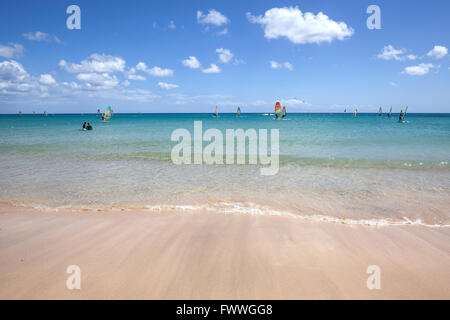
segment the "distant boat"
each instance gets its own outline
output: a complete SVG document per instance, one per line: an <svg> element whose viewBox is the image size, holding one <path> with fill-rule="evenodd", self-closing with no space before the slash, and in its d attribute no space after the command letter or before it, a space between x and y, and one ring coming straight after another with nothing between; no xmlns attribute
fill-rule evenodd
<svg viewBox="0 0 450 320"><path fill-rule="evenodd" d="M237 109L236 115L239 116L241 115L241 110L239 106Z"/></svg>
<svg viewBox="0 0 450 320"><path fill-rule="evenodd" d="M281 115L281 106L279 102L276 102L274 113L275 114L275 118L278 119Z"/></svg>
<svg viewBox="0 0 450 320"><path fill-rule="evenodd" d="M213 115L214 117L218 117L218 109L217 104L215 108L215 113Z"/></svg>
<svg viewBox="0 0 450 320"><path fill-rule="evenodd" d="M22 112L20 111L17 113L20 115L22 115Z"/></svg>
<svg viewBox="0 0 450 320"><path fill-rule="evenodd" d="M378 116L381 116L382 114L382 109L381 105L378 112Z"/></svg>

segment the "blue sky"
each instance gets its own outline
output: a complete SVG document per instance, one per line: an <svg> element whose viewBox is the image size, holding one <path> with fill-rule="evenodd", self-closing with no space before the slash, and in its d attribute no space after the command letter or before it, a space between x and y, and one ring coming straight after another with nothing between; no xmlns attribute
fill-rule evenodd
<svg viewBox="0 0 450 320"><path fill-rule="evenodd" d="M221 112L234 112L239 105L244 112L270 112L278 99L286 106L289 112L340 112L357 108L361 112L376 112L379 106L400 108L407 104L412 112L450 112L450 60L448 55L450 22L447 16L450 9L450 1L336 1L332 0L278 1L223 1L23 1L0 2L0 113L33 112L93 112L110 104L116 112L212 112L217 103ZM66 26L66 8L73 3L81 8L81 30L69 30ZM368 30L366 8L373 3L381 8L381 30ZM318 16L320 11L328 17Z"/></svg>

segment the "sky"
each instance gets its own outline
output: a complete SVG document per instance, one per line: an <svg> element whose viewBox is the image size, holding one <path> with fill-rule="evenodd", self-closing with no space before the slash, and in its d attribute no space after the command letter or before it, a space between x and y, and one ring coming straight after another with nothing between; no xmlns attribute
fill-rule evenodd
<svg viewBox="0 0 450 320"><path fill-rule="evenodd" d="M69 113L103 111L109 104L117 112L213 112L217 104L220 112L234 112L239 105L243 112L272 112L276 101L286 106L288 112L340 112L356 109L361 112L377 112L380 105L387 110L391 105L396 113L407 104L410 112L450 112L450 57L448 53L450 24L450 0L421 1L333 0L271 1L206 0L202 1L119 1L41 1L6 0L0 2L0 113L34 112ZM74 4L80 8L80 29L68 29L66 8ZM368 29L367 20L371 15L366 12L370 5L379 5L381 29Z"/></svg>

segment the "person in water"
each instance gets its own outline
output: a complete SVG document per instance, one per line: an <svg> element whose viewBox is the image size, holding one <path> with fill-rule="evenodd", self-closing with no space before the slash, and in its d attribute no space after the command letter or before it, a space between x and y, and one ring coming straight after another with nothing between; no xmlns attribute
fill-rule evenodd
<svg viewBox="0 0 450 320"><path fill-rule="evenodd" d="M89 122L86 127L87 130L92 130L93 129L91 125L90 124Z"/></svg>
<svg viewBox="0 0 450 320"><path fill-rule="evenodd" d="M401 109L399 116L399 122L402 122L404 118L403 110Z"/></svg>
<svg viewBox="0 0 450 320"><path fill-rule="evenodd" d="M84 122L82 126L82 129L86 129L86 122Z"/></svg>

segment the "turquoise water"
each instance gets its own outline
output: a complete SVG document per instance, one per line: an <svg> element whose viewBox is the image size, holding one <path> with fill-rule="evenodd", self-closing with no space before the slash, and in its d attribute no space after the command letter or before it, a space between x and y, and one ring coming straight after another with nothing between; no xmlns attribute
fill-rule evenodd
<svg viewBox="0 0 450 320"><path fill-rule="evenodd" d="M286 119L276 121L268 114L243 114L240 118L233 114L222 114L217 119L208 114L114 114L112 121L104 122L96 115L0 115L0 200L17 204L49 208L67 207L108 208L154 208L158 206L208 206L212 208L233 205L237 208L261 208L301 215L320 215L357 219L408 219L440 224L449 222L450 156L450 114L407 114L406 123L398 123L396 114L390 119L372 114L361 114L354 118L352 114L288 114ZM280 129L280 170L275 176L261 176L257 165L173 165L169 154L176 143L170 141L171 133L179 127L193 132L194 121L203 121L203 131L209 128L217 128L225 134L225 129ZM80 131L83 121L92 123L93 131Z"/></svg>

